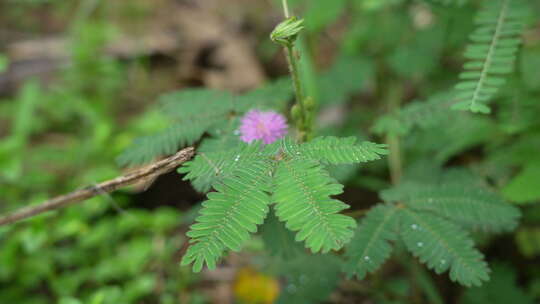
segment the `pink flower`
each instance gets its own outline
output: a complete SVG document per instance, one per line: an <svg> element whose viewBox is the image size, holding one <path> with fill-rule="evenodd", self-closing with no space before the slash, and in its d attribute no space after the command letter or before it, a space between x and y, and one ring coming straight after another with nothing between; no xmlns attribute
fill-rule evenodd
<svg viewBox="0 0 540 304"><path fill-rule="evenodd" d="M265 144L269 144L283 137L287 132L288 126L286 122L286 118L282 115L272 111L265 112L257 110L250 110L242 119L240 128L241 140L245 142L250 143L255 140L262 140Z"/></svg>

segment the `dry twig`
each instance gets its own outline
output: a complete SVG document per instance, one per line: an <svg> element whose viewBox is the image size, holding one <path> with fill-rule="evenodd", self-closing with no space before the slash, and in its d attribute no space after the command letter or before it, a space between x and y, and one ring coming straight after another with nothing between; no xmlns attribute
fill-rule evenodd
<svg viewBox="0 0 540 304"><path fill-rule="evenodd" d="M165 173L169 172L190 159L194 153L194 147L189 147L180 151L172 156L156 162L130 173L98 184L94 186L87 187L46 201L40 204L21 208L5 216L0 216L0 226L9 224L50 211L66 207L75 203L80 202L98 195L111 192L123 187L134 184L150 177L156 177Z"/></svg>

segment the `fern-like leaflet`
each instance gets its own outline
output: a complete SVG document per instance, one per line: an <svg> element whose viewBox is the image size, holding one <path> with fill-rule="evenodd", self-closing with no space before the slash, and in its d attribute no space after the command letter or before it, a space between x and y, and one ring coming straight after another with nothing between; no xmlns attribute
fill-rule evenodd
<svg viewBox="0 0 540 304"><path fill-rule="evenodd" d="M351 218L337 213L350 207L337 200L329 198L330 196L342 193L343 186L334 182L318 163L308 159L298 158L296 159L286 159L280 162L275 173L275 186L273 198L276 202L276 214L280 220L286 222L287 228L293 231L298 231L296 241L306 241L306 246L316 253L320 251L325 252L339 249L350 240L353 234L352 228L356 227L356 222Z"/></svg>
<svg viewBox="0 0 540 304"><path fill-rule="evenodd" d="M489 280L489 269L484 261L481 253L473 247L474 243L468 234L458 226L449 221L422 211L415 211L403 208L400 213L400 234L408 249L424 263L438 274L450 269L450 277L452 281L456 281L466 286L480 286L483 281Z"/></svg>
<svg viewBox="0 0 540 304"><path fill-rule="evenodd" d="M486 189L482 182L466 171L450 169L445 171L427 166L431 174L423 170L422 179L414 179L415 173L405 175L403 183L381 193L381 197L387 202L383 205L379 205L370 210L362 221L355 236L346 248L347 266L346 270L350 274L354 274L361 279L369 273L376 271L391 254L391 242L400 236L409 250L431 269L438 273L450 270L450 278L466 286L479 285L488 279L489 270L480 253L472 247L474 243L465 229L482 229L495 232L511 230L515 227L520 214L518 209L506 203L498 196Z"/></svg>
<svg viewBox="0 0 540 304"><path fill-rule="evenodd" d="M280 150L292 157L302 156L319 161L325 164L351 164L376 160L387 153L384 145L367 142L357 143L356 138L319 137L310 142L299 145L290 139L286 139L280 144L278 143L268 146L263 150L240 142L236 139L230 139L231 143L215 143L216 139L205 140L194 159L186 163L177 172L186 173L185 180L190 180L195 188L201 192L207 192L215 181L225 174L230 173L232 168L255 158L275 156ZM215 149L216 146L230 147L223 149Z"/></svg>
<svg viewBox="0 0 540 304"><path fill-rule="evenodd" d="M152 135L136 138L131 146L122 153L117 160L120 165L135 165L147 163L153 160L157 157L166 155L173 154L181 148L194 143L198 139L199 139L208 128L214 124L210 121L194 124L176 124L162 131Z"/></svg>
<svg viewBox="0 0 540 304"><path fill-rule="evenodd" d="M486 105L506 81L502 76L513 71L517 51L521 41L519 37L523 31L526 14L526 5L520 0L490 0L484 1L484 5L476 18L477 29L471 34L470 38L473 43L468 46L464 55L469 61L464 66L464 71L460 75L461 82L456 85L456 103L452 108L460 110L469 110L473 112L490 113L490 108Z"/></svg>
<svg viewBox="0 0 540 304"><path fill-rule="evenodd" d="M511 231L517 226L517 222L520 216L519 210L508 203L502 200L499 196L483 187L457 181L453 183L418 183L414 182L404 183L392 189L382 192L382 197L387 201L401 202L413 209L417 210L428 211L452 220L460 224L469 229L481 229L494 232L507 231Z"/></svg>
<svg viewBox="0 0 540 304"><path fill-rule="evenodd" d="M217 150L213 152L198 152L196 156L190 161L185 163L182 167L178 169L178 173L187 173L183 179L191 181L195 189L201 192L207 192L214 183L223 178L233 173L235 168L245 166L257 159L261 159L261 150L259 144L248 145L244 143L237 143L237 147L221 151Z"/></svg>
<svg viewBox="0 0 540 304"><path fill-rule="evenodd" d="M216 192L208 193L208 200L202 204L201 215L196 219L197 223L191 226L187 234L191 239L191 244L182 261L184 265L192 263L195 272L200 271L205 262L210 269L214 269L218 260L227 248L234 251L240 250L243 243L248 239L250 234L257 231L257 225L262 224L268 212L271 200L269 194L271 163L264 160L257 160L237 169L228 177L214 185Z"/></svg>
<svg viewBox="0 0 540 304"><path fill-rule="evenodd" d="M382 155L387 155L386 145L367 142L357 143L357 139L354 137L341 138L330 136L325 137L318 137L309 142L297 145L290 141L284 141L283 147L283 151L292 157L296 157L300 156L319 161L325 164L335 165L361 163L380 159Z"/></svg>
<svg viewBox="0 0 540 304"><path fill-rule="evenodd" d="M393 205L378 205L370 210L363 219L355 234L355 236L347 247L346 255L347 259L346 271L350 275L355 274L359 279L363 279L367 273L375 272L390 256L392 250L392 246L388 241L394 241L398 238L397 227L398 208Z"/></svg>
<svg viewBox="0 0 540 304"><path fill-rule="evenodd" d="M234 107L233 96L226 92L198 89L191 89L162 95L159 100L162 112L175 124L165 130L153 135L143 137L136 139L132 145L118 158L118 162L122 165L134 165L148 162L157 157L173 153L183 146L190 145L199 139L204 133L217 124L227 120L227 115L233 111ZM209 107L213 111L207 111Z"/></svg>

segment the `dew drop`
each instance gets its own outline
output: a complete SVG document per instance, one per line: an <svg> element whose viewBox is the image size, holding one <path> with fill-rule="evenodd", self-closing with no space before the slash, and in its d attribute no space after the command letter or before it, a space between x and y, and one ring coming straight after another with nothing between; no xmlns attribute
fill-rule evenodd
<svg viewBox="0 0 540 304"><path fill-rule="evenodd" d="M444 260L443 258L440 262L441 264L445 264L446 262L445 258Z"/></svg>
<svg viewBox="0 0 540 304"><path fill-rule="evenodd" d="M297 150L296 155L300 155L300 151L299 153Z"/></svg>
<svg viewBox="0 0 540 304"><path fill-rule="evenodd" d="M413 230L417 230L418 229L418 225L416 224L412 224L411 227Z"/></svg>
<svg viewBox="0 0 540 304"><path fill-rule="evenodd" d="M370 257L369 256L365 256L364 259L365 261L369 261L370 259Z"/></svg>
<svg viewBox="0 0 540 304"><path fill-rule="evenodd" d="M237 162L239 160L240 156L238 155L237 155L234 161Z"/></svg>
<svg viewBox="0 0 540 304"><path fill-rule="evenodd" d="M417 245L419 247L423 247L424 243L423 245L423 242L418 242Z"/></svg>

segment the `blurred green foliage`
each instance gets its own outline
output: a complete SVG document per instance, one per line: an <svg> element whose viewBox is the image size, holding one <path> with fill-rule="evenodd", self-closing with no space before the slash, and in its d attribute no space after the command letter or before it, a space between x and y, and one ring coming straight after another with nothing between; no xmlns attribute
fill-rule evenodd
<svg viewBox="0 0 540 304"><path fill-rule="evenodd" d="M535 33L528 33L518 59L517 69L490 105L494 113L488 116L448 112L439 99L457 80L463 61L463 50L474 27L473 15L481 1L441 0L417 1L393 0L296 0L291 2L306 20L307 34L301 38L302 66L310 72L304 75L307 94L317 99L320 113L319 133L362 138L395 134L402 137L402 154L405 165L414 172L414 166L427 159L439 167L468 167L508 200L522 207L524 217L515 234L484 238L482 247L489 249L506 242L505 253L487 252L506 263L494 267L491 281L482 287L469 290L455 288L448 292L448 280L435 278L404 255L402 249L396 249L397 265L392 264L361 282L346 281L341 288L357 296L370 298L379 303L437 303L448 294L459 303L531 303L540 299L540 267L534 262L540 253L540 157L540 79L538 66L540 61L540 40ZM189 293L193 304L206 302L197 290L186 290L198 280L188 269L178 266L178 252L186 241L178 228L192 221L177 209L160 207L152 210L132 208L129 195L123 193L97 197L79 206L0 229L0 303L76 303L180 303L183 293ZM0 121L8 132L0 141L0 211L4 213L18 207L39 202L54 195L116 176L121 173L113 161L135 136L164 129L162 113L150 109L135 119L123 116L122 94L126 89L128 64L145 65L141 62L125 63L101 52L107 42L116 38L116 29L104 19L92 18L75 23L69 30L72 65L59 72L54 82L44 85L33 79L26 81L15 95L0 100ZM335 271L339 263L331 257L307 256L288 233L276 235L276 221L262 227L262 237L270 252L254 254L263 256L263 265L285 281L280 303L297 303L309 295L313 304L328 298L341 278ZM365 189L370 194L387 188L386 164L375 163L341 173L339 179L351 187ZM22 28L36 29L36 20L21 18L31 9L50 4L58 15L65 14L72 4L49 0L27 0L16 4L5 19L11 23L20 19ZM388 92L399 86L401 104L398 109L389 110ZM354 209L367 208L370 203L361 197L352 202ZM8 57L0 54L0 73L9 67ZM540 4L532 3L532 11L537 21L540 16ZM301 258L276 260L282 254Z"/></svg>
<svg viewBox="0 0 540 304"><path fill-rule="evenodd" d="M162 207L151 210L129 208L130 201L125 193L93 198L80 206L41 216L26 223L0 228L0 303L51 303L74 304L139 303L147 298L157 303L177 303L184 289L191 283L194 277L177 266L177 253L184 244L184 237L176 232L182 221L182 213L177 209ZM113 161L134 135L156 128L156 113L151 111L121 128L119 122L122 117L123 105L118 103L125 88L127 64L103 53L104 46L115 37L115 29L108 23L99 19L76 22L70 30L71 65L59 71L54 82L45 86L34 80L25 81L15 96L0 101L0 121L8 123L9 134L0 141L0 211L7 212L21 206L36 203L55 195L117 176L122 173ZM5 55L0 57L0 72L6 70L9 63ZM33 1L32 5L40 6L45 3Z"/></svg>

